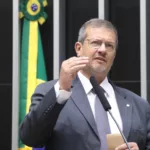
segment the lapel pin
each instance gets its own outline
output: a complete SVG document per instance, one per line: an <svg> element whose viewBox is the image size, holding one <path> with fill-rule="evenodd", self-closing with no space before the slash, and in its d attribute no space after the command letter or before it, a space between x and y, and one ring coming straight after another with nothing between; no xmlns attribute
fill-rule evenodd
<svg viewBox="0 0 150 150"><path fill-rule="evenodd" d="M128 107L130 107L130 105L128 104L125 105Z"/></svg>

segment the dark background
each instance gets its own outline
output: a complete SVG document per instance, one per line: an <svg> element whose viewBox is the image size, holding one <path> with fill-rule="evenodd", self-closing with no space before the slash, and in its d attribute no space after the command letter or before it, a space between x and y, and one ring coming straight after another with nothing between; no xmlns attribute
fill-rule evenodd
<svg viewBox="0 0 150 150"><path fill-rule="evenodd" d="M11 132L12 120L11 122L12 114L12 49L13 51L12 46L12 1L4 1L0 1L0 20L1 18L0 27L0 52L1 50L0 57L0 101L1 101L0 106L0 116L1 120L0 123L0 148L1 150L5 149L6 150L10 150L11 148Z"/></svg>
<svg viewBox="0 0 150 150"><path fill-rule="evenodd" d="M66 58L68 58L77 54L75 53L74 49L74 45L77 40L79 28L81 27L83 23L92 18L97 18L98 16L98 0L77 0L73 1L69 0L66 0L66 34Z"/></svg>
<svg viewBox="0 0 150 150"><path fill-rule="evenodd" d="M115 60L114 64L110 73L110 78L118 85L126 88L138 94L138 95L142 94L140 92L140 1L138 0L110 0L109 11L110 11L109 20L115 25L118 30L119 41L119 45L116 59Z"/></svg>

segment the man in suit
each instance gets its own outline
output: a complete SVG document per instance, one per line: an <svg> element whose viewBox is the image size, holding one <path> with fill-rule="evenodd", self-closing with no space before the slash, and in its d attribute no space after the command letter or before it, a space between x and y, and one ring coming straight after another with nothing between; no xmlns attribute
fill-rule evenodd
<svg viewBox="0 0 150 150"><path fill-rule="evenodd" d="M79 32L78 40L75 44L75 48L77 56L68 59L62 62L60 73L60 79L51 81L42 84L37 87L32 97L32 101L29 112L20 126L20 137L24 144L34 147L40 147L45 146L45 150L104 150L108 149L107 144L105 127L109 128L109 133L120 133L114 122L108 114L102 110L101 104L92 89L92 86L89 80L90 76L95 76L98 82L105 91L105 95L112 107L112 113L115 117L128 142L129 145L132 150L150 150L150 108L148 102L132 92L114 85L108 81L107 76L115 58L118 41L117 32L114 26L109 21L98 19L92 19L84 23ZM122 144L115 148L118 150L126 150L127 148L126 144ZM99 113L101 109L103 113Z"/></svg>

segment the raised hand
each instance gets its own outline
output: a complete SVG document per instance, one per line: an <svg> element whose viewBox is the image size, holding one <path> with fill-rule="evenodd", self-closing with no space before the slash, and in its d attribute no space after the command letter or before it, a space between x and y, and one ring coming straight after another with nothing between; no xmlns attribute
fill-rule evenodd
<svg viewBox="0 0 150 150"><path fill-rule="evenodd" d="M62 62L60 73L59 83L60 85L60 90L70 90L72 83L72 82L75 78L77 74L78 71L83 69L89 62L89 61L88 57L72 57Z"/></svg>

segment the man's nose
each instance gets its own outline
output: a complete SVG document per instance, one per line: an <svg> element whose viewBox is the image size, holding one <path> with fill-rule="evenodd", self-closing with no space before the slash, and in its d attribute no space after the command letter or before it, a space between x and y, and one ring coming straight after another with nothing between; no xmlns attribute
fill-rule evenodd
<svg viewBox="0 0 150 150"><path fill-rule="evenodd" d="M105 43L102 43L98 49L98 52L106 52L106 47Z"/></svg>

